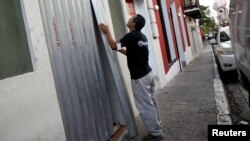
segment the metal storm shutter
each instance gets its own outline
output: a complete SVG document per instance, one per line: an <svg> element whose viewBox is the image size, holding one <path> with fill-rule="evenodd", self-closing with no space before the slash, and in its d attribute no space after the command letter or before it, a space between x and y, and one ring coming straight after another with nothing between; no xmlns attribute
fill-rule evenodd
<svg viewBox="0 0 250 141"><path fill-rule="evenodd" d="M100 35L98 26L94 26L94 22L92 12L90 0L39 0L42 14L44 27L54 76L57 93L63 119L66 136L68 141L99 141L108 140L113 133L114 133L113 124L116 120L117 112L112 110L112 106L120 107L122 115L129 129L131 134L135 134L135 126L132 112L127 95L122 84L122 79L118 71L115 63L112 59L111 51L109 50L106 42L102 42L98 39ZM117 96L119 100L117 100L110 96L112 94Z"/></svg>
<svg viewBox="0 0 250 141"><path fill-rule="evenodd" d="M135 121L130 103L129 98L124 86L123 80L119 72L117 62L115 62L114 56L113 56L106 38L102 33L102 38L107 56L108 60L108 63L111 69L111 71L114 77L113 77L115 84L115 88L116 88L119 99L121 106L124 118L125 118L126 125L128 129L129 134L131 137L136 135L137 131ZM101 0L91 0L92 4L95 14L96 18L98 23L108 23L106 22L105 21L105 11L101 5L100 7Z"/></svg>

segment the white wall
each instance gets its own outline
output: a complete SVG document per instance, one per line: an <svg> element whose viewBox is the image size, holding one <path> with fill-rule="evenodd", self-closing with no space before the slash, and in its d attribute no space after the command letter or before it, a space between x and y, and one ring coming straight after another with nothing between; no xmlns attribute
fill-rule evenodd
<svg viewBox="0 0 250 141"><path fill-rule="evenodd" d="M179 27L178 14L176 10L176 6L175 3L173 3L171 4L173 19L174 24L173 27L174 25L175 34L177 42L178 50L180 57L181 63L186 62L186 59L184 53L183 46L182 42L180 29ZM183 65L182 67L184 67Z"/></svg>
<svg viewBox="0 0 250 141"><path fill-rule="evenodd" d="M175 62L171 67L167 74L165 74L164 66L162 58L161 48L160 47L159 38L153 39L152 30L151 30L149 14L147 6L145 1L141 0L135 0L135 5L136 11L144 16L146 20L146 24L144 30L143 28L143 32L147 35L149 42L149 46L152 45L152 49L150 50L149 50L151 54L150 55L150 64L152 67L156 76L158 77L158 88L160 88L164 87L167 83L169 81L180 71L180 66L179 61ZM169 32L167 33L171 36L168 36L169 40L169 42L173 45L172 34L173 33ZM175 46L170 46L171 53L173 53L174 55L170 55L175 58L175 57L174 47ZM150 2L148 2L148 6L153 7L152 3ZM189 51L185 53L188 54L186 55L190 56L190 51ZM154 14L150 15L154 17L152 17L154 20L155 16ZM170 26L170 25L166 27L168 27L170 32ZM165 22L168 24L169 24L169 22Z"/></svg>
<svg viewBox="0 0 250 141"><path fill-rule="evenodd" d="M137 13L143 15L146 21L145 27L142 30L142 31L146 36L148 40L149 52L149 64L152 68L154 74L156 74L158 70L156 69L158 69L156 65L155 54L154 50L152 49L154 48L153 41L152 33L151 28L149 17L147 9L146 2L142 0L134 0L135 8Z"/></svg>
<svg viewBox="0 0 250 141"><path fill-rule="evenodd" d="M166 85L165 72L164 64L162 55L160 43L159 39L158 26L157 28L155 13L156 11L153 9L151 8L154 8L153 2L152 1L149 1L145 2L149 16L149 20L148 23L151 23L151 33L148 34L151 34L152 41L153 49L155 56L155 61L157 69L156 75L158 82L157 88L162 88Z"/></svg>
<svg viewBox="0 0 250 141"><path fill-rule="evenodd" d="M146 21L146 24L142 31L147 37L148 38L149 50L149 63L153 70L154 75L158 78L157 80L157 84L158 88L162 88L166 83L164 66L162 58L162 56L159 41L159 39L153 39L153 36L150 23L151 22L149 16L148 6L146 5L146 1L140 0L134 0L136 11L138 13L144 16ZM153 14L151 14L152 18L155 19L155 15ZM152 5L151 6L152 8Z"/></svg>
<svg viewBox="0 0 250 141"><path fill-rule="evenodd" d="M192 54L191 47L187 47L185 53L184 53L185 55L187 66L194 58Z"/></svg>
<svg viewBox="0 0 250 141"><path fill-rule="evenodd" d="M179 61L176 61L171 67L169 71L165 77L167 82L168 82L172 79L173 79L175 75L177 75L180 71L180 65Z"/></svg>
<svg viewBox="0 0 250 141"><path fill-rule="evenodd" d="M34 72L29 73L2 80L0 80L0 109L1 113L0 120L0 141L65 141L65 135L55 88L46 42L44 33L38 1L30 0L21 0L23 7L27 27L29 42L33 59L33 64L35 68Z"/></svg>
<svg viewBox="0 0 250 141"><path fill-rule="evenodd" d="M200 34L201 34L200 31L198 24L198 21L197 21L193 19L190 21L189 22L189 18L186 18L187 25L189 37L190 39L190 51L192 55L190 56L187 54L186 54L187 56L192 57L192 59L196 57L199 53L203 47L202 40Z"/></svg>
<svg viewBox="0 0 250 141"><path fill-rule="evenodd" d="M161 0L162 6L162 10L166 12L163 12L163 16L165 17L164 20L165 21L164 24L165 22L166 31L168 31L167 33L168 43L169 41L169 46L171 57L172 60L176 59L175 48L174 38L172 32L169 31L171 31L171 27L170 22L173 22L171 21L170 20L169 15L167 11L168 11L167 4L166 5L166 0Z"/></svg>

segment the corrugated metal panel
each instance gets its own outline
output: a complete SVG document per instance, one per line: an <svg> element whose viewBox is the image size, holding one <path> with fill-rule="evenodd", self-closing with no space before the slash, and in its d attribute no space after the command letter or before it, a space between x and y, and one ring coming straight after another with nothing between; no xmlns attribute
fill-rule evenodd
<svg viewBox="0 0 250 141"><path fill-rule="evenodd" d="M104 45L108 60L108 64L110 65L111 71L114 77L113 76L113 80L115 83L115 87L117 90L119 99L122 106L122 109L123 113L126 123L128 130L130 136L135 136L136 134L136 127L133 115L131 112L131 107L129 103L128 96L125 89L122 84L123 81L119 73L119 71L117 67L116 62L114 62L114 56L113 56L108 43L105 36L103 35L102 37ZM104 18L106 17L105 15L105 11L101 5L100 7L101 0L91 0L92 4L95 14L98 23L107 23Z"/></svg>
<svg viewBox="0 0 250 141"><path fill-rule="evenodd" d="M107 140L113 133L113 123L118 122L123 123L125 120L131 134L135 134L135 126L132 112L123 82L116 65L112 59L112 55L106 43L101 40L101 36L99 30L95 28L92 14L91 5L89 0L39 0L43 18L46 35L55 81L65 129L67 140L72 141L80 141L84 140L89 141L98 141ZM114 111L114 107L118 107Z"/></svg>

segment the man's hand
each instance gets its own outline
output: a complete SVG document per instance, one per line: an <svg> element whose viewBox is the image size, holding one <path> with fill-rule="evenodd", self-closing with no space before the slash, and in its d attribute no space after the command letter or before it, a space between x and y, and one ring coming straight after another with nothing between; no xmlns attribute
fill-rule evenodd
<svg viewBox="0 0 250 141"><path fill-rule="evenodd" d="M102 32L107 35L109 32L109 26L102 23L98 25L100 26L99 27Z"/></svg>
<svg viewBox="0 0 250 141"><path fill-rule="evenodd" d="M117 50L117 45L115 44L117 44L115 40L113 38L109 29L109 26L102 23L100 24L99 25L100 30L107 36L107 38L108 42L112 50Z"/></svg>

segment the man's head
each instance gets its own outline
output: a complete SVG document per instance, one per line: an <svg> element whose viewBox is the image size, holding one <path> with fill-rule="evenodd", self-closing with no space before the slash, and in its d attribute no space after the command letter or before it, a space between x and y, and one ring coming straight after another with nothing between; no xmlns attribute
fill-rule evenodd
<svg viewBox="0 0 250 141"><path fill-rule="evenodd" d="M144 27L145 23L145 19L142 15L138 14L137 15L130 18L127 24L128 28L131 30L138 30L139 31Z"/></svg>

